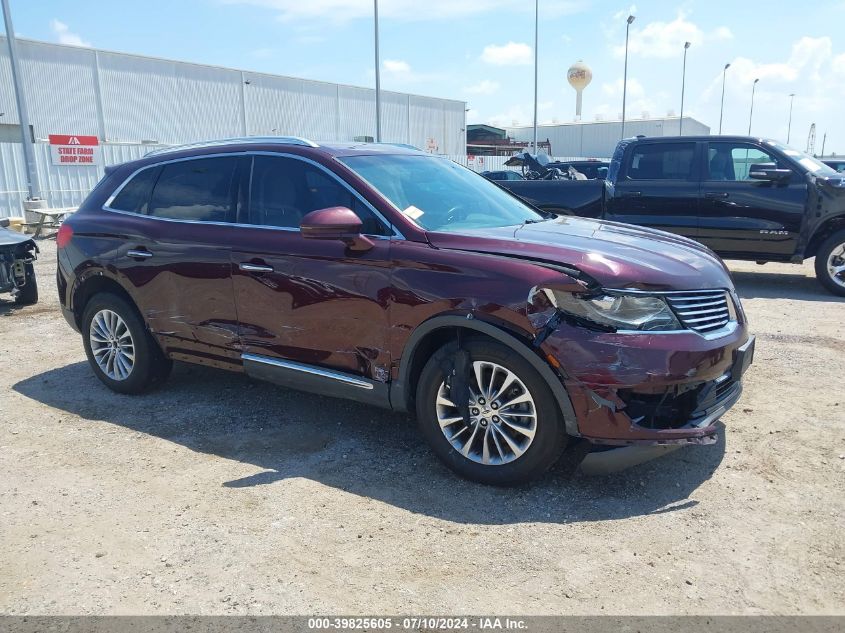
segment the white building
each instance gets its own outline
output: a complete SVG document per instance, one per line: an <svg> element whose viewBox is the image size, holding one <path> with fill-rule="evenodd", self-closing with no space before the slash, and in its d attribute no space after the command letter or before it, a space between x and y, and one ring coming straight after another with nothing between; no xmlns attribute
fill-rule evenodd
<svg viewBox="0 0 845 633"><path fill-rule="evenodd" d="M319 141L349 141L375 138L375 93L373 89L70 46L18 39L21 73L44 197L54 206L76 205L102 174L103 165L139 157L152 145L185 143L201 140L257 135L296 135ZM407 143L440 154L465 154L465 102L382 91L382 141ZM0 196L0 217L17 212L26 181L20 154L21 139L6 38L0 35ZM102 156L96 166L52 165L46 144L50 135L88 135L98 137Z"/></svg>
<svg viewBox="0 0 845 633"><path fill-rule="evenodd" d="M610 158L622 134L622 125L620 120L612 121L584 121L558 124L538 125L538 141L550 140L552 154L556 157ZM677 116L661 118L636 118L626 119L624 133L626 137L641 135L652 137L657 136L675 136L679 134L681 120ZM710 127L690 117L683 118L683 135L709 135ZM507 135L516 141L533 141L533 126L506 127Z"/></svg>

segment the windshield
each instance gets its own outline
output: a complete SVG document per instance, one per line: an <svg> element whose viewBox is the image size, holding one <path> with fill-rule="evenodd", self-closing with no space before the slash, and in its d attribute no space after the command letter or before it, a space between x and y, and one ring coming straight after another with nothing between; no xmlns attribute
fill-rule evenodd
<svg viewBox="0 0 845 633"><path fill-rule="evenodd" d="M815 158L805 153L774 141L768 141L767 144L778 149L797 162L803 167L815 175L827 177L840 175L834 169Z"/></svg>
<svg viewBox="0 0 845 633"><path fill-rule="evenodd" d="M423 155L371 155L365 156L340 157L339 160L374 187L402 213L426 230L452 232L468 229L480 229L523 224L527 221L542 221L545 217L487 179L448 159Z"/></svg>

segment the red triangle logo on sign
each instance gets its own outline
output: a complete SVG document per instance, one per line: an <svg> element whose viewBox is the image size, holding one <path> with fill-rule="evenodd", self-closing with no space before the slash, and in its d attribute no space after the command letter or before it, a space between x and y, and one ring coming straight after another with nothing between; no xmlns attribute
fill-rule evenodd
<svg viewBox="0 0 845 633"><path fill-rule="evenodd" d="M71 145L79 145L81 144L77 137L73 136L69 138L68 144Z"/></svg>

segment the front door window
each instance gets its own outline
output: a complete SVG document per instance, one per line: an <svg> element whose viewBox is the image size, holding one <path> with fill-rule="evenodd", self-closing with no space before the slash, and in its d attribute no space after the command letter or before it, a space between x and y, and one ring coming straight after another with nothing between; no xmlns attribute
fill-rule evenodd
<svg viewBox="0 0 845 633"><path fill-rule="evenodd" d="M771 163L778 164L777 159L767 152L757 147L745 144L723 143L710 143L708 155L708 181L750 181L749 173L751 165L765 163Z"/></svg>
<svg viewBox="0 0 845 633"><path fill-rule="evenodd" d="M387 227L346 187L321 169L302 160L287 157L258 155L254 159L250 197L250 224L293 229L299 229L302 218L312 211L333 207L346 207L356 213L362 222L362 233L369 235L390 235Z"/></svg>

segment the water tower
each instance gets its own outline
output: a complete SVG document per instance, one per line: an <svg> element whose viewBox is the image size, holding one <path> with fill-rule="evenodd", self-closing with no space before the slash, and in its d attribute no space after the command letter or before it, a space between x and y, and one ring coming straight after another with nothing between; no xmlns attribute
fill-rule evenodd
<svg viewBox="0 0 845 633"><path fill-rule="evenodd" d="M579 60L568 69L567 74L568 83L576 90L576 119L581 120L582 104L582 94L584 89L588 86L592 79L592 71L583 61Z"/></svg>

